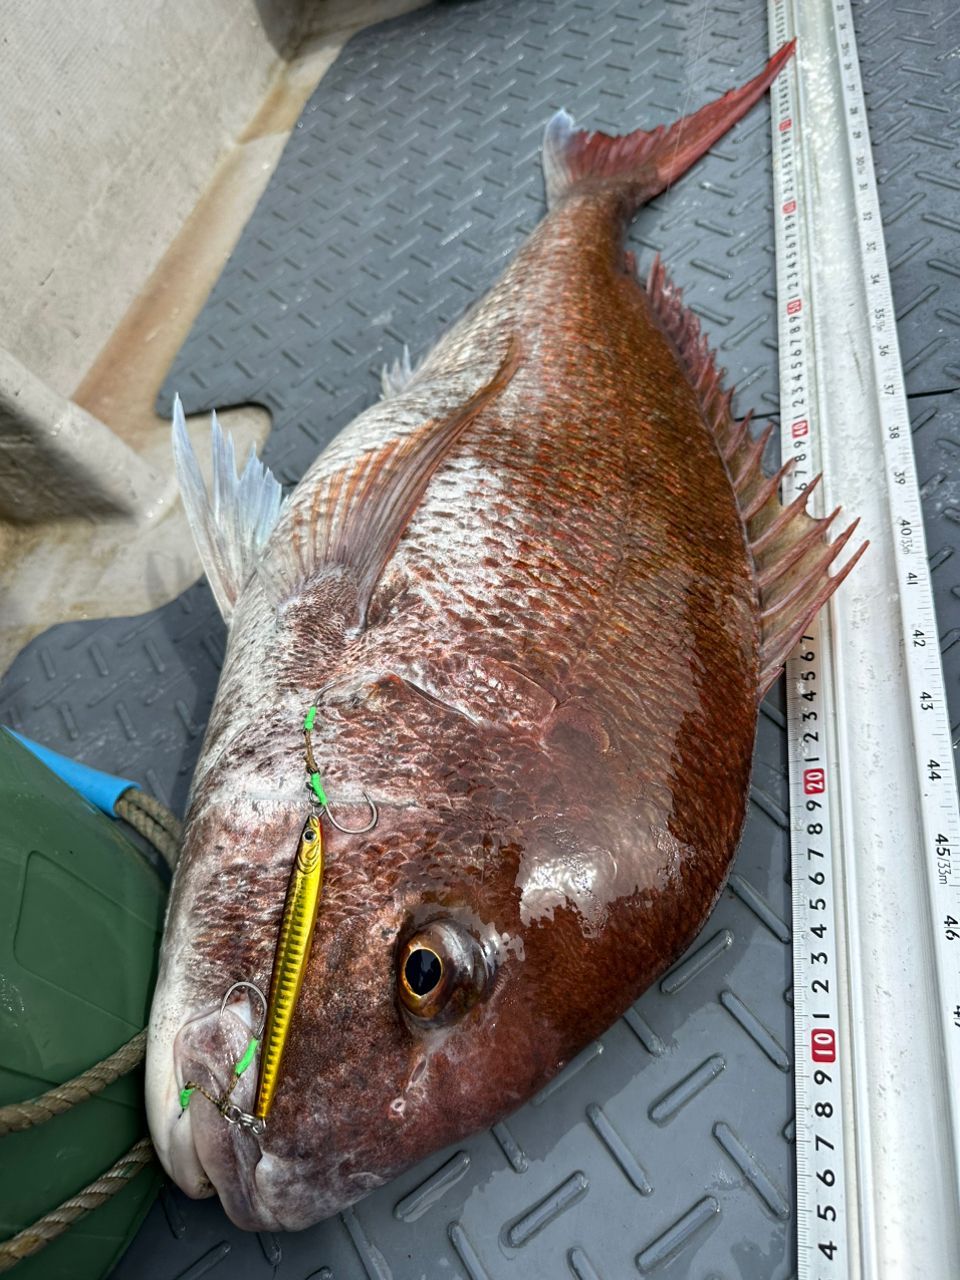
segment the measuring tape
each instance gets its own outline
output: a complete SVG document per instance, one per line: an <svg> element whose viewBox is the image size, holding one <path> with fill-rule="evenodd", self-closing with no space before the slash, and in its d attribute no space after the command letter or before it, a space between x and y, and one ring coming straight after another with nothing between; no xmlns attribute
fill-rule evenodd
<svg viewBox="0 0 960 1280"><path fill-rule="evenodd" d="M838 382L864 367L872 389L859 410L874 417L873 451L851 442L873 485L886 485L885 519L866 531L875 545L867 552L885 565L891 601L888 623L902 639L901 668L884 673L906 688L902 750L896 794L908 798L920 831L904 872L925 886L924 910L905 945L919 958L921 999L930 1003L924 1026L928 1068L941 1079L946 1133L939 1149L919 1154L939 1166L929 1172L955 1222L918 1224L931 1238L927 1247L889 1211L900 1179L902 1201L910 1194L908 1171L897 1167L903 1131L877 1123L876 1090L902 1090L918 1109L930 1106L902 1062L892 1062L889 1079L877 1079L871 1063L871 1012L879 1008L869 963L877 937L893 946L894 934L863 918L864 842L872 838L860 828L862 772L881 768L878 756L856 741L845 694L852 678L834 622L850 636L851 617L838 621L849 582L802 639L786 668L793 906L798 1280L881 1275L955 1277L957 1270L957 1102L960 1096L960 831L950 729L905 394L850 0L769 0L771 50L798 35L798 53L773 85L772 98L782 454L796 461L784 484L785 502L805 488L822 468L831 509L831 466L855 424L832 413ZM837 357L837 345L852 343L837 299L856 298L861 342ZM827 268L820 266L825 244L842 224L847 242ZM811 174L827 162L838 166L836 183L813 182ZM937 1205L918 1195L922 1208L935 1217ZM826 184L834 220L822 208ZM816 77L816 93L805 86L806 73Z"/></svg>
<svg viewBox="0 0 960 1280"><path fill-rule="evenodd" d="M827 1274L846 1277L850 1268L843 1212L846 1204L846 1139L838 1055L840 961L836 931L838 879L833 864L835 853L831 746L830 665L831 643L828 613L821 611L787 664L787 713L789 756L793 902L798 1280L824 1273L820 1261L831 1264ZM821 470L815 379L807 233L810 215L797 142L801 119L797 67L794 59L774 84L772 103L775 156L776 241L779 321L781 448L784 459L792 456L795 465L782 486L785 503L804 490ZM785 4L778 3L774 14L773 43L778 46L795 35Z"/></svg>

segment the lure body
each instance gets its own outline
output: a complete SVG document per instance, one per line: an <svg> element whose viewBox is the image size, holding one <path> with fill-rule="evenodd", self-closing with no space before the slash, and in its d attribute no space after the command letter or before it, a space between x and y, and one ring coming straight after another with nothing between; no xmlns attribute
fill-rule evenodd
<svg viewBox="0 0 960 1280"><path fill-rule="evenodd" d="M306 970L321 893L323 869L323 848L322 831L319 819L311 815L301 836L283 910L274 960L263 1036L254 1116L264 1121L268 1117L286 1044Z"/></svg>
<svg viewBox="0 0 960 1280"><path fill-rule="evenodd" d="M399 388L342 432L309 470L260 546L257 517L235 516L252 555L238 576L221 528L193 492L189 456L181 449L188 509L231 629L228 652L196 775L167 926L148 1055L148 1111L162 1162L191 1195L216 1190L234 1221L254 1229L298 1228L338 1211L410 1163L510 1113L625 1010L697 934L723 885L744 821L758 701L808 620L839 580L825 570L849 533L832 545L799 505L782 509L748 430L734 420L709 349L657 263L644 290L623 252L624 225L636 208L678 176L758 98L791 51L785 48L751 84L664 131L615 139L575 132L562 114L549 125L544 151L549 213L496 285ZM305 705L318 706L311 740L327 793L351 827L362 823L364 791L378 804L378 825L357 837L326 827L323 900L265 1131L258 1139L225 1126L214 1108L192 1105L185 1126L175 1096L184 1078L214 1083L247 1043L252 1015L238 1004L217 1016L222 991L236 979L269 984L295 841L310 805L301 726ZM250 1072L236 1092L241 1106L254 1105Z"/></svg>

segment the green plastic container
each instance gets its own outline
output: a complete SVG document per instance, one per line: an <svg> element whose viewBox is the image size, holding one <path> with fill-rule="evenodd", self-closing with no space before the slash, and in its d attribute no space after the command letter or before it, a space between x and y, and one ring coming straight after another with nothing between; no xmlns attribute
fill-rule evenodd
<svg viewBox="0 0 960 1280"><path fill-rule="evenodd" d="M0 1105L32 1097L76 1075L113 1052L146 1025L152 991L167 888L119 827L63 783L8 733L0 729ZM11 1236L97 1178L146 1133L142 1068L108 1086L100 1095L31 1130L0 1137L0 1239ZM135 1174L121 1192L10 1273L18 1280L95 1280L110 1271L135 1232L158 1190L161 1175L155 1164Z"/></svg>

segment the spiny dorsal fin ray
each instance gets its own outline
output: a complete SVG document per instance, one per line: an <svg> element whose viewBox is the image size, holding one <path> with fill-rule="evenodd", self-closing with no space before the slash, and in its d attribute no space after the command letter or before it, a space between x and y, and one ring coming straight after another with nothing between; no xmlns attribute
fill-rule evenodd
<svg viewBox="0 0 960 1280"><path fill-rule="evenodd" d="M348 570L357 588L359 625L363 626L374 589L421 500L433 475L472 422L508 386L520 362L515 338L511 340L508 352L492 379L443 419L429 421L409 436L388 441L385 445L360 457L351 467L332 474L316 491L309 505L304 504L293 521L292 538L297 564L294 580L283 583L287 593L324 566L340 566Z"/></svg>
<svg viewBox="0 0 960 1280"><path fill-rule="evenodd" d="M734 490L754 565L761 619L761 646L758 697L762 697L778 676L787 656L813 617L856 564L868 544L864 543L832 577L827 571L851 537L859 522L855 521L832 543L826 543L826 533L839 511L817 521L806 513L806 499L820 477L786 507L777 496L779 483L792 464L789 460L773 478L762 470L762 454L773 427L753 438L749 430L750 415L738 423L731 414L732 390L722 391L723 373L701 332L698 317L683 304L681 291L670 283L658 255L651 265L646 288L649 302L662 330L671 341L711 429Z"/></svg>
<svg viewBox="0 0 960 1280"><path fill-rule="evenodd" d="M406 390L421 368L422 361L418 361L415 366L411 361L409 347L404 343L401 356L397 358L390 364L384 364L381 373L381 399L386 400Z"/></svg>
<svg viewBox="0 0 960 1280"><path fill-rule="evenodd" d="M232 436L222 431L215 411L211 419L212 495L209 495L188 434L182 404L178 394L174 401L172 431L174 462L184 506L205 573L223 618L229 623L238 595L256 566L259 554L277 521L282 499L282 488L271 471L258 460L253 445L243 472L238 476Z"/></svg>

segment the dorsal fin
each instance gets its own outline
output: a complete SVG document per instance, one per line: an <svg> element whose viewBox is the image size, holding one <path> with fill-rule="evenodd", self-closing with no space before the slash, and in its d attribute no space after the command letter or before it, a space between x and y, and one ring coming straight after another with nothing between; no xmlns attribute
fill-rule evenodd
<svg viewBox="0 0 960 1280"><path fill-rule="evenodd" d="M358 591L359 625L364 625L368 606L376 585L435 472L479 413L508 386L519 364L516 340L512 338L507 354L493 378L441 420L430 420L408 437L392 439L374 451L364 454L350 467L330 475L318 488L309 504L305 502L295 516L292 531L296 582L302 582L322 566L340 565L350 571ZM291 595L297 583L288 581L283 583L286 593Z"/></svg>
<svg viewBox="0 0 960 1280"><path fill-rule="evenodd" d="M742 518L754 566L760 607L761 647L758 699L763 697L778 676L789 653L815 615L844 579L870 544L864 542L833 577L827 571L852 536L859 521L855 521L830 544L825 536L840 509L819 520L806 514L806 498L819 481L819 475L806 490L785 507L778 498L779 485L794 460L788 460L773 477L763 473L761 459L772 425L754 439L749 430L750 415L738 422L730 412L733 391L723 389L723 371L719 369L695 314L683 304L681 291L669 281L658 255L652 264L646 286L649 303L660 326L672 344L700 403L728 472Z"/></svg>
<svg viewBox="0 0 960 1280"><path fill-rule="evenodd" d="M205 573L223 618L229 623L238 594L256 566L259 553L276 523L282 499L282 488L271 471L258 460L253 445L242 474L238 477L232 436L222 431L215 411L211 419L212 499L207 489L187 431L182 404L178 394L174 401L172 427L174 462L184 506Z"/></svg>
<svg viewBox="0 0 960 1280"><path fill-rule="evenodd" d="M381 376L381 399L386 400L406 390L420 369L423 361L418 361L416 365L412 364L408 345L404 343L401 357L395 358L392 364L386 364L382 367Z"/></svg>

